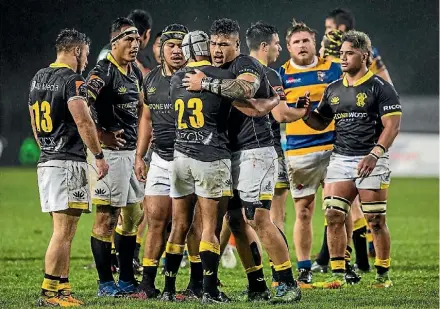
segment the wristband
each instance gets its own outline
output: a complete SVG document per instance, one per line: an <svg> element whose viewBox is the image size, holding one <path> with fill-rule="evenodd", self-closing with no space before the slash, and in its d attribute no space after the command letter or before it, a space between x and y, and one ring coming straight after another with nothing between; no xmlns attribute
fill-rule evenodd
<svg viewBox="0 0 440 309"><path fill-rule="evenodd" d="M385 152L385 150L383 146L381 145L376 145L371 151L370 153L372 153L379 158L382 157Z"/></svg>
<svg viewBox="0 0 440 309"><path fill-rule="evenodd" d="M372 152L368 154L371 156L372 156L377 160L379 160L379 156L378 156L374 153Z"/></svg>
<svg viewBox="0 0 440 309"><path fill-rule="evenodd" d="M95 159L97 160L104 159L104 155L102 151L100 152L99 153L94 155Z"/></svg>

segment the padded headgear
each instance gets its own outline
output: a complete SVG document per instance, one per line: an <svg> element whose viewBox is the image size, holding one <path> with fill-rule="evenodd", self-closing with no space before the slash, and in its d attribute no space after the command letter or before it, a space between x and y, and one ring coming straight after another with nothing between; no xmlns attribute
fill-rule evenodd
<svg viewBox="0 0 440 309"><path fill-rule="evenodd" d="M206 33L202 31L197 30L188 33L184 38L182 44L182 48L183 54L186 60L195 59L195 56L210 56L209 41L209 37Z"/></svg>

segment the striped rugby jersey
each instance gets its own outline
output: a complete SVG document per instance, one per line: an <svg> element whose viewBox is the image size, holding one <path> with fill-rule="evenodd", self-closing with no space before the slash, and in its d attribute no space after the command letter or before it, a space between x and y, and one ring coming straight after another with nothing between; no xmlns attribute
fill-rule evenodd
<svg viewBox="0 0 440 309"><path fill-rule="evenodd" d="M313 63L307 66L302 67L295 65L290 58L279 70L282 80L287 102L290 107L296 107L296 102L299 96L303 96L306 91L310 91L310 96L312 109L316 109L328 84L339 79L342 74L340 64L332 61L316 57ZM317 131L311 128L301 120L286 124L286 150L285 154L288 156L302 155L318 151L329 150L333 148L335 126L333 121L324 131Z"/></svg>

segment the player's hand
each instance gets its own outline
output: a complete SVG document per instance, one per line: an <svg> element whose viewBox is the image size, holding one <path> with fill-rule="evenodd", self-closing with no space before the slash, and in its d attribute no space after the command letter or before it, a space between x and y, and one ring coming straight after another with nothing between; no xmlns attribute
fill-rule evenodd
<svg viewBox="0 0 440 309"><path fill-rule="evenodd" d="M304 96L299 97L296 102L297 110L300 114L301 118L309 114L311 109L310 98L310 92L308 91L306 92L305 92Z"/></svg>
<svg viewBox="0 0 440 309"><path fill-rule="evenodd" d="M120 150L118 149L126 144L126 140L122 138L124 131L125 130L121 129L117 131L110 131L100 130L99 134L99 138L101 142L105 147L116 150Z"/></svg>
<svg viewBox="0 0 440 309"><path fill-rule="evenodd" d="M98 159L96 160L96 164L98 175L98 180L100 180L103 178L108 174L109 166L105 160L106 159Z"/></svg>
<svg viewBox="0 0 440 309"><path fill-rule="evenodd" d="M144 161L140 156L136 156L134 170L135 168L135 174L139 182L144 182L146 181L146 165Z"/></svg>
<svg viewBox="0 0 440 309"><path fill-rule="evenodd" d="M342 45L342 40L343 32L339 30L333 30L324 35L322 46L323 44L324 52L324 58L328 56L339 58L339 52Z"/></svg>
<svg viewBox="0 0 440 309"><path fill-rule="evenodd" d="M200 91L201 89L201 85L202 79L207 76L201 71L197 69L195 69L195 73L186 73L185 76L182 81L182 86L187 88L186 89L186 90L191 91Z"/></svg>
<svg viewBox="0 0 440 309"><path fill-rule="evenodd" d="M362 178L368 177L374 169L376 166L377 162L377 158L370 154L366 156L359 162L358 167L358 175Z"/></svg>

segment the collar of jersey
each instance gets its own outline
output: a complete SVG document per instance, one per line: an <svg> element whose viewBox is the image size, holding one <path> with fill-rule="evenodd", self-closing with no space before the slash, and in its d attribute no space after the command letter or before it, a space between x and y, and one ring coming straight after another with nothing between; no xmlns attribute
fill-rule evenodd
<svg viewBox="0 0 440 309"><path fill-rule="evenodd" d="M59 63L53 62L55 63L51 63L50 66L52 68L67 68L73 70L71 71L76 71L68 65L64 63Z"/></svg>
<svg viewBox="0 0 440 309"><path fill-rule="evenodd" d="M263 66L267 66L267 63L263 62L261 59L257 58L256 58Z"/></svg>
<svg viewBox="0 0 440 309"><path fill-rule="evenodd" d="M367 73L358 80L352 85L354 87L358 86L365 82L369 79L374 75L369 69L367 72ZM348 81L347 80L345 75L343 79L343 84L345 87L349 87Z"/></svg>
<svg viewBox="0 0 440 309"><path fill-rule="evenodd" d="M110 52L107 55L107 59L117 67L118 69L122 74L127 75L127 72L119 65Z"/></svg>
<svg viewBox="0 0 440 309"><path fill-rule="evenodd" d="M191 62L187 64L188 67L192 67L207 66L211 66L211 63L210 62L206 60L202 60L202 61Z"/></svg>
<svg viewBox="0 0 440 309"><path fill-rule="evenodd" d="M298 65L294 63L293 59L290 60L290 64L296 69L301 70L303 70L315 67L318 63L318 59L319 60L317 56L314 56L313 62L311 64L305 65L304 66Z"/></svg>

